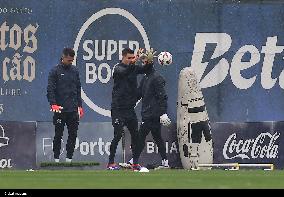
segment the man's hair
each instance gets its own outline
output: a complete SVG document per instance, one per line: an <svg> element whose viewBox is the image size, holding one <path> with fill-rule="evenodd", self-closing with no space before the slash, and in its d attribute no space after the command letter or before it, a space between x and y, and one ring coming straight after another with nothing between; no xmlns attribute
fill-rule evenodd
<svg viewBox="0 0 284 197"><path fill-rule="evenodd" d="M73 57L75 56L75 51L71 48L64 48L62 53L64 56L68 56Z"/></svg>
<svg viewBox="0 0 284 197"><path fill-rule="evenodd" d="M134 54L134 51L133 50L129 48L126 48L122 50L122 56L126 56L128 54Z"/></svg>

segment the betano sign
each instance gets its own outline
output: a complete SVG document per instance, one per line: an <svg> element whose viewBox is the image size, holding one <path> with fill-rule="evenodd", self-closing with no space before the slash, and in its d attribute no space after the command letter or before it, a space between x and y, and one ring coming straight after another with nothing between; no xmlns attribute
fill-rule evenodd
<svg viewBox="0 0 284 197"><path fill-rule="evenodd" d="M272 73L275 56L280 54L284 51L284 46L277 46L277 36L268 37L265 45L262 46L261 50L260 52L256 46L249 44L242 46L236 51L230 63L226 58L221 58L225 53L229 51L232 44L232 37L226 33L196 33L193 54L191 60L191 65L196 72L201 84L201 88L208 88L220 84L227 76L229 73L232 83L239 89L247 89L252 87L258 77L260 77L262 87L268 90L274 87L278 79L279 86L284 90L284 74L283 69L278 77L273 78ZM209 62L203 62L204 55L206 51L206 46L215 42L216 46L212 55L208 61L218 58L220 58L218 62L208 74L201 79ZM246 72L246 70L260 62L261 54L259 53L264 53L264 59L262 65L261 73L257 74L247 78L242 75L242 72ZM249 53L251 59L244 61L242 60L246 53Z"/></svg>

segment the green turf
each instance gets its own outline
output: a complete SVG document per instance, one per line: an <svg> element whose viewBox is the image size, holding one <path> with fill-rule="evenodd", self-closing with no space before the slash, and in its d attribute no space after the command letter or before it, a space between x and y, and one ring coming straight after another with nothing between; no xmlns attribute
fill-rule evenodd
<svg viewBox="0 0 284 197"><path fill-rule="evenodd" d="M73 188L71 189L80 188L84 189L89 188L95 189L98 188L162 188L170 189L181 188L251 188L284 188L284 171L280 170L269 171L257 170L250 170L228 171L222 170L200 171L174 170L167 169L165 170L153 170L148 173L142 173L123 170L121 171L93 170L46 170L30 171L8 170L0 170L0 188L5 189L9 188L28 189L38 188L42 189L47 188L55 189L59 188L66 189Z"/></svg>

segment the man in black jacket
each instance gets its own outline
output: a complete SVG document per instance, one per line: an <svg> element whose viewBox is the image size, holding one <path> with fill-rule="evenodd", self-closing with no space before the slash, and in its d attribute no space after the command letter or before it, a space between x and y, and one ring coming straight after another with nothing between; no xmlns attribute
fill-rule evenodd
<svg viewBox="0 0 284 197"><path fill-rule="evenodd" d="M136 62L139 58L139 54L141 54L143 50L139 49L136 57L133 50L127 48L122 50L122 61L114 67L113 77L114 83L112 93L111 114L112 120L112 124L114 128L114 137L111 143L110 148L109 163L108 161L107 169L112 170L119 170L119 167L114 161L117 146L122 136L125 127L127 127L130 133L131 137L131 142L133 157L133 161L132 170L140 170L141 167L138 163L138 145L139 141L138 128L138 122L136 114L134 109L136 105L137 100L137 74L145 74L145 67L141 65L136 65Z"/></svg>
<svg viewBox="0 0 284 197"><path fill-rule="evenodd" d="M66 147L67 154L66 157L66 162L71 162L72 160L77 134L79 122L79 117L81 118L83 115L82 103L81 94L81 85L80 80L79 73L76 67L72 65L74 59L75 53L73 49L69 48L64 48L60 63L51 70L48 77L47 96L51 109L54 113L53 119L53 123L55 126L55 134L53 142L53 149L55 162L59 162L59 158L61 147L61 141L63 134L65 124L67 125L68 133L68 137Z"/></svg>
<svg viewBox="0 0 284 197"><path fill-rule="evenodd" d="M157 146L162 159L162 164L159 168L169 168L165 145L161 135L161 124L165 126L170 126L171 122L167 114L167 95L165 89L165 81L162 76L155 72L153 61L154 53L153 49L152 49L141 56L142 62L147 69L146 74L141 81L138 90L138 99L142 98L142 109L141 113L142 117L142 123L139 130L140 138L140 147L138 153L140 155L144 148L145 144L145 140L150 131Z"/></svg>

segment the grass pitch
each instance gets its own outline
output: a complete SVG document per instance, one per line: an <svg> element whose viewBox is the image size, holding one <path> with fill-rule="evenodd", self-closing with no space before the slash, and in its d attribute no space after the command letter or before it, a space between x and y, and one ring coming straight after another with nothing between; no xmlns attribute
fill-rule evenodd
<svg viewBox="0 0 284 197"><path fill-rule="evenodd" d="M233 171L217 170L195 171L167 169L161 170L152 170L148 173L143 173L126 170L115 171L99 170L38 170L32 171L10 170L0 170L0 188L3 189L188 189L192 188L197 189L201 188L216 189L243 188L284 188L284 171L282 170L267 171L261 170L245 170Z"/></svg>

